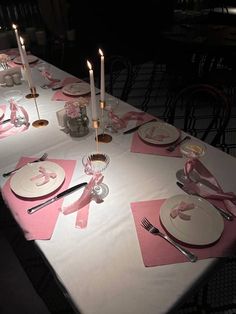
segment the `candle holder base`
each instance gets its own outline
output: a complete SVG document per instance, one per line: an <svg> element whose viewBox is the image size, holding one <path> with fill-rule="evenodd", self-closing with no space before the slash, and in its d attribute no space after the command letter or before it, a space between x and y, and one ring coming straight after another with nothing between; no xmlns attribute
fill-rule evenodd
<svg viewBox="0 0 236 314"><path fill-rule="evenodd" d="M44 119L37 119L39 120L35 120L32 124L33 127L38 128L46 126L49 124L49 121Z"/></svg>
<svg viewBox="0 0 236 314"><path fill-rule="evenodd" d="M32 94L34 93L30 93L25 96L28 100L29 99L35 98L39 97L39 94L38 93Z"/></svg>
<svg viewBox="0 0 236 314"><path fill-rule="evenodd" d="M103 134L99 134L97 137L97 140L96 138L94 139L99 141L97 142L108 143L112 141L112 136L108 134L104 133Z"/></svg>

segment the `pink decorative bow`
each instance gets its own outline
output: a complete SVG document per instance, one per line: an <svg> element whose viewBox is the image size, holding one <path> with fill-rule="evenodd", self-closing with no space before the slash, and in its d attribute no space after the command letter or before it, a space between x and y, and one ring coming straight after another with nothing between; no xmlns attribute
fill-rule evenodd
<svg viewBox="0 0 236 314"><path fill-rule="evenodd" d="M95 174L91 179L85 188L82 194L78 200L69 205L64 207L61 209L64 215L67 215L72 213L76 211L78 211L76 219L76 227L81 228L82 228L86 227L87 223L89 204L90 203L92 199L94 199L96 203L100 203L104 201L100 199L93 193L93 188L94 188L96 184L100 184L103 180L104 177L100 174ZM81 212L84 211L83 213Z"/></svg>
<svg viewBox="0 0 236 314"><path fill-rule="evenodd" d="M128 112L121 117L121 118L116 115L111 111L108 114L110 118L115 126L117 130L125 128L127 126L127 122L133 120L143 121L144 119L143 117L145 113L143 112L138 112L132 111Z"/></svg>
<svg viewBox="0 0 236 314"><path fill-rule="evenodd" d="M11 120L11 123L14 124L16 119L16 115L17 111L21 111L25 120L25 125L27 129L29 125L29 119L27 111L21 106L20 107L12 97L10 100L10 108L11 112L10 116Z"/></svg>
<svg viewBox="0 0 236 314"><path fill-rule="evenodd" d="M150 128L147 133L146 132L145 138L159 141L163 141L165 139L169 137L169 135L161 134L154 134L155 132L155 128L154 126Z"/></svg>
<svg viewBox="0 0 236 314"><path fill-rule="evenodd" d="M172 209L170 215L173 219L177 217L178 215L181 219L186 220L191 220L191 216L184 213L182 212L187 211L193 209L195 207L193 203L189 203L189 204L182 201L181 202L181 203Z"/></svg>
<svg viewBox="0 0 236 314"><path fill-rule="evenodd" d="M215 200L222 200L226 208L236 216L236 195L232 192L224 192L220 185L216 179L211 173L198 159L194 158L195 159L190 159L185 163L184 170L185 174L188 179L188 183L184 184L184 189L188 192L195 193L204 198ZM193 170L198 173L201 179L208 183L211 188L205 187L201 183L197 182L197 183L192 180L190 175Z"/></svg>
<svg viewBox="0 0 236 314"><path fill-rule="evenodd" d="M40 183L36 183L37 186L41 186L49 182L50 180L50 178L55 179L57 177L56 173L51 172L47 172L45 168L40 166L39 169L40 174L37 175L31 178L30 180L33 181L40 179L44 177L44 181L43 181Z"/></svg>

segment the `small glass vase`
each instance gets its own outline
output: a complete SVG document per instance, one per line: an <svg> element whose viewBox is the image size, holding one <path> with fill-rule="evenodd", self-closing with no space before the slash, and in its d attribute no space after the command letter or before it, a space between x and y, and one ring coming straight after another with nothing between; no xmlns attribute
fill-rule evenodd
<svg viewBox="0 0 236 314"><path fill-rule="evenodd" d="M80 105L79 108L79 114L78 116L73 118L67 116L66 118L66 122L70 136L73 137L82 137L88 134L89 132L89 120L86 111L86 106L84 105Z"/></svg>

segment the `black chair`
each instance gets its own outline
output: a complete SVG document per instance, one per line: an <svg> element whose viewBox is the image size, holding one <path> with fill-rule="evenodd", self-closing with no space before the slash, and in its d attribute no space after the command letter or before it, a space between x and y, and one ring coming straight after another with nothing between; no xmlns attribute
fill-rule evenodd
<svg viewBox="0 0 236 314"><path fill-rule="evenodd" d="M211 85L203 84L194 84L181 90L173 99L166 109L166 120L170 123L190 134L214 146L224 149L224 133L230 119L231 107L229 100L224 93Z"/></svg>
<svg viewBox="0 0 236 314"><path fill-rule="evenodd" d="M107 87L106 92L110 94L119 98L124 101L127 101L129 93L131 89L132 85L132 65L131 63L126 57L118 55L114 55L116 56L112 56L107 60L105 68L106 74L106 85Z"/></svg>

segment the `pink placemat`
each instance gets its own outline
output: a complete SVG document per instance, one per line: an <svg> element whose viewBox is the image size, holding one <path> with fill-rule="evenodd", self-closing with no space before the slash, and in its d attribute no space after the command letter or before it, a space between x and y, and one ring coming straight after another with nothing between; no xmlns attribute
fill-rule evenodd
<svg viewBox="0 0 236 314"><path fill-rule="evenodd" d="M55 227L63 200L62 198L55 202L47 206L32 214L27 214L27 209L39 204L48 199L68 188L71 180L76 163L76 161L74 160L48 159L48 160L56 163L65 169L66 176L65 180L60 188L46 197L43 197L35 199L27 199L18 197L11 191L10 184L10 177L6 182L2 189L2 195L4 200L8 206L12 213L15 219L21 227L27 240L34 240L39 239L46 240L51 238ZM16 166L17 167L24 165L28 162L36 158L22 157Z"/></svg>
<svg viewBox="0 0 236 314"><path fill-rule="evenodd" d="M162 232L166 233L160 222L159 217L160 208L165 199L158 199L160 200L155 200L135 202L131 203L131 208L135 224L139 244L144 264L147 267L189 262L181 253L166 241L159 237L151 234L141 226L141 220L145 217ZM219 240L212 245L203 247L192 247L185 245L183 245L197 255L199 260L215 257L221 257L233 255L235 249L236 233L235 234L236 226L236 220L232 221L224 221L225 228Z"/></svg>
<svg viewBox="0 0 236 314"><path fill-rule="evenodd" d="M9 122L2 125L0 124L0 139L6 138L6 137L20 133L25 131L28 130L29 126L23 125L20 127L16 127L10 122ZM0 107L4 112L5 113L6 107L6 105L0 105ZM2 120L10 118L11 117L5 117L5 114L4 115L4 116Z"/></svg>
<svg viewBox="0 0 236 314"><path fill-rule="evenodd" d="M177 147L173 152L169 152L165 149L170 145L163 146L160 146L152 144L147 143L142 140L139 136L137 130L133 135L130 151L134 153L153 154L162 156L175 157L182 157L179 147ZM149 120L154 117L147 114L146 114L143 121L149 121Z"/></svg>
<svg viewBox="0 0 236 314"><path fill-rule="evenodd" d="M76 95L76 97L65 95L61 90L57 90L52 97L51 101L52 100L57 101L65 101L74 100L78 98ZM78 82L82 82L82 80L77 78L71 77L66 77L62 82L62 86L64 86L68 84ZM83 97L90 97L90 95L83 95Z"/></svg>

